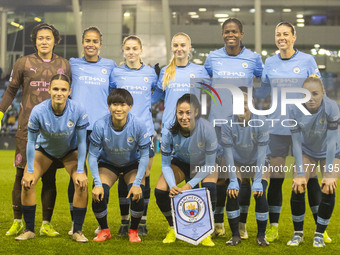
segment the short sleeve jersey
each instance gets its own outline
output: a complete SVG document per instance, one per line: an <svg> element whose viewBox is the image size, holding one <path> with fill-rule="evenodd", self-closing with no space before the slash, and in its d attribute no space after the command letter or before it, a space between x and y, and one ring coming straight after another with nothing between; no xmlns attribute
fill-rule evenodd
<svg viewBox="0 0 340 255"><path fill-rule="evenodd" d="M136 162L140 159L140 154L138 150L148 147L150 142L150 136L144 123L133 115L130 112L127 117L127 122L121 131L116 131L113 126L111 114L106 115L97 121L90 136L90 142L94 145L101 148L99 161L118 167L128 166Z"/></svg>
<svg viewBox="0 0 340 255"><path fill-rule="evenodd" d="M36 133L40 131L37 142L38 146L39 145L50 155L57 158L63 158L68 152L77 148L77 142L76 129L85 129L89 124L87 115L84 108L76 102L69 99L67 100L65 109L62 115L55 115L52 108L51 99L49 99L41 103L33 108L28 124L28 131Z"/></svg>

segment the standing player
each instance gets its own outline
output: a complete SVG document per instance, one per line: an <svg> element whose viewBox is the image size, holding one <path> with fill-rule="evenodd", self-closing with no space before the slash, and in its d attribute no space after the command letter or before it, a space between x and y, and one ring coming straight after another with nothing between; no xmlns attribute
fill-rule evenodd
<svg viewBox="0 0 340 255"><path fill-rule="evenodd" d="M144 182L143 178L149 161L149 150L150 138L146 127L143 122L130 113L133 103L133 99L130 93L124 89L115 89L109 95L107 102L111 114L106 115L96 122L90 137L90 144L88 161L94 181L94 186L92 191L93 199L92 205L93 211L100 226L101 230L94 239L94 241L104 241L110 239L111 235L108 227L107 218L107 206L110 189L122 173L129 190L127 198L131 198L131 224L128 233L130 242L142 242L138 235L138 226L143 214L144 206L143 196ZM100 155L99 164L97 161Z"/></svg>
<svg viewBox="0 0 340 255"><path fill-rule="evenodd" d="M153 139L155 132L152 118L151 109L152 93L157 85L158 77L154 69L143 64L141 57L143 52L141 39L134 35L130 35L123 40L122 49L125 60L125 64L114 69L112 73L113 79L113 83L110 89L121 88L128 90L131 94L133 98L134 104L132 108L131 113L140 118L144 122L147 127L151 140L149 152L149 163L146 172L145 180L144 199L144 212L139 227L139 234L144 235L148 233L146 226L147 209L150 198L150 171L154 155L154 148ZM119 178L118 188L119 200L121 215L121 226L117 234L123 236L128 234L129 220L129 199L126 198L127 194L127 187L124 181L124 178Z"/></svg>
<svg viewBox="0 0 340 255"><path fill-rule="evenodd" d="M84 106L88 115L90 125L87 127L87 138L92 131L94 122L109 113L106 102L109 92L109 85L112 81L112 69L116 66L113 60L102 58L99 55L102 44L102 35L100 31L97 27L89 27L83 31L82 42L84 56L80 58L71 58L70 62L72 74L72 89L71 96L73 100L78 102ZM73 205L74 185L71 178L69 183L68 194L69 201L72 220L73 222ZM73 232L71 228L68 234L72 235ZM86 144L89 144L88 139Z"/></svg>
<svg viewBox="0 0 340 255"><path fill-rule="evenodd" d="M301 52L294 48L294 43L296 40L296 32L294 26L287 22L281 22L276 26L275 33L275 42L280 52L276 55L268 58L265 63L262 78L262 87L257 91L264 93L258 95L264 97L268 94L270 88L293 87L301 88L304 80L312 74L316 74L320 76L320 74L313 56ZM270 159L270 163L273 168L285 166L285 160L292 142L289 128L281 125L281 121L286 117L281 115L281 99L279 90L278 101L278 106L273 114L268 115L270 119L279 119L270 128L270 141L269 145L271 153ZM266 238L270 243L278 238L278 226L282 203L282 186L285 175L283 171L276 173L271 173L267 198L268 198L270 226L267 230L266 234ZM321 197L321 191L317 178L310 178L308 182L308 197L310 206L316 222L317 216L317 210Z"/></svg>
<svg viewBox="0 0 340 255"><path fill-rule="evenodd" d="M213 79L212 85L222 80L226 85L226 81L238 87L253 87L253 77L261 77L263 65L260 55L249 50L242 44L241 40L244 36L243 27L242 23L236 18L229 18L222 24L222 37L225 43L225 46L217 50L210 52L204 65L209 74ZM220 176L217 185L217 199L215 215L215 230L214 235L221 236L225 235L224 222L224 210L227 186L225 182L225 177ZM209 120L220 119L225 119L232 115L232 99L230 91L226 89L216 89L222 99L223 106L211 104L211 108ZM242 212L247 212L247 204L250 200L251 192L251 188L249 182L241 183L240 198L241 209ZM221 142L221 128L218 124L215 128L218 139ZM245 224L240 224L240 231L246 232Z"/></svg>
<svg viewBox="0 0 340 255"><path fill-rule="evenodd" d="M208 121L200 118L200 106L198 100L195 95L185 94L177 101L176 107L175 122L170 129L163 128L162 139L162 174L159 179L155 189L155 195L157 204L169 223L169 229L166 237L162 243L172 243L176 240L171 212L170 198L180 193L184 190L192 189L200 182L209 175L209 171L200 171L196 174L192 171L198 166L203 166L203 169L209 169L215 166L217 143L216 135L214 129ZM204 246L215 246L210 236L201 241ZM184 179L187 183L181 188L175 186L183 181ZM173 159L171 156L173 153Z"/></svg>
<svg viewBox="0 0 340 255"><path fill-rule="evenodd" d="M54 26L42 23L33 28L31 35L31 39L36 53L18 59L15 64L12 71L9 85L0 104L0 122L4 113L12 103L19 89L22 89L22 100L18 120L18 130L16 136L16 151L15 156L16 176L12 194L12 198L14 217L14 223L6 233L8 236L20 234L26 228L22 219L21 196L21 181L26 163L27 124L32 108L43 101L50 97L48 93L48 89L52 75L59 73L64 73L70 76L70 68L67 60L54 54L53 51L56 45L58 45L61 39L59 32ZM55 236L60 234L53 229L50 223L55 203L56 193L55 176L57 165L52 164L50 169L42 178L42 192L41 196L43 211L43 224L40 230L40 235Z"/></svg>
<svg viewBox="0 0 340 255"><path fill-rule="evenodd" d="M335 200L335 191L337 184L340 160L340 138L338 132L339 109L337 104L326 96L323 84L320 78L316 75L311 75L304 81L303 88L307 89L311 95L311 99L304 105L312 115L305 115L300 111L296 109L292 109L289 118L295 120L297 125L291 129L293 145L293 149L296 165L292 188L291 205L294 228L294 237L286 244L290 246L298 246L303 240L303 227L305 211L305 192L309 178L317 178L317 167L319 163L323 178L321 182L322 195L317 216L316 226L316 231L314 237L314 247L325 247L324 236L325 230L328 224L334 208Z"/></svg>
<svg viewBox="0 0 340 255"><path fill-rule="evenodd" d="M228 187L227 214L229 223L232 233L232 237L226 244L235 246L241 242L241 238L245 239L248 238L247 231L240 235L239 228L240 212L239 205L238 182L236 176L236 172L243 183L249 182L249 178L253 178L253 183L252 188L254 197L256 202L255 211L258 229L257 238L258 245L263 246L268 246L269 244L265 239L265 233L268 216L268 206L266 196L267 180L262 176L265 163L266 154L269 140L268 125L264 117L254 115L249 110L247 101L249 97L244 92L244 100L245 104L244 110L244 114L234 116L231 122L222 126L222 143L229 173L229 178L227 182ZM247 223L244 220L243 224Z"/></svg>
<svg viewBox="0 0 340 255"><path fill-rule="evenodd" d="M34 228L35 219L36 201L35 187L38 180L48 169L54 161L60 161L73 179L75 184L74 205L74 226L72 240L79 242L87 242L88 240L82 233L82 227L86 212L88 192L87 191L87 177L84 170L86 151L86 127L89 125L87 115L83 107L77 103L67 98L71 92L70 78L63 74L57 74L52 77L48 92L51 96L51 99L45 101L33 108L28 124L27 163L22 181L22 203L23 213L26 224L26 230L19 236L14 239L21 241L31 239L35 237ZM35 152L36 143L38 146Z"/></svg>

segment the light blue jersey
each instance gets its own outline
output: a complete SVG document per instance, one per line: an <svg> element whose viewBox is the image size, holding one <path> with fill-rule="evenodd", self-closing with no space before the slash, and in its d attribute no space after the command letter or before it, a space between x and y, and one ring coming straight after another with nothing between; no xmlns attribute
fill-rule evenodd
<svg viewBox="0 0 340 255"><path fill-rule="evenodd" d="M152 118L151 107L151 96L153 91L157 85L158 77L153 68L143 65L139 70L131 69L126 65L118 67L114 68L112 72L113 82L110 86L111 89L122 88L127 90L131 93L134 103L131 112L133 114L142 120L145 124L150 135L154 135L155 132Z"/></svg>
<svg viewBox="0 0 340 255"><path fill-rule="evenodd" d="M196 78L195 81L196 81L200 78L205 79L209 79L209 75L203 66L199 65L190 62L184 67L176 67L175 74L175 79L170 79L169 83L164 92L164 107L165 107L162 118L162 126L168 128L173 125L175 120L176 106L178 99L184 95L191 92L190 78ZM163 81L163 77L167 66L162 69L159 78L157 86L158 91L163 91L162 85ZM191 85L195 87L195 84Z"/></svg>
<svg viewBox="0 0 340 255"><path fill-rule="evenodd" d="M51 103L51 99L48 99L33 108L28 125L28 130L33 133L36 133L40 131L37 142L48 154L56 158L62 158L69 152L77 148L77 140L76 129L85 129L89 124L87 115L84 108L78 103L71 100L67 99L66 106L62 115L58 116L54 114Z"/></svg>
<svg viewBox="0 0 340 255"><path fill-rule="evenodd" d="M138 161L140 157L138 150L149 146L150 140L149 134L146 127L143 122L130 113L127 115L127 121L122 131L115 131L112 122L112 117L110 113L97 121L90 136L90 142L97 147L102 149L100 154L99 161L118 167L122 167L130 165Z"/></svg>
<svg viewBox="0 0 340 255"><path fill-rule="evenodd" d="M184 163L189 164L196 169L196 166L200 166L204 165L209 167L214 166L216 158L217 144L217 140L215 131L211 124L206 120L199 118L196 122L195 128L189 137L184 137L180 132L174 135L166 128L162 129L162 142L161 146L162 160L162 170L165 178L170 188L177 185L176 184L173 172L170 166L171 162L171 156L174 152L173 158L174 156ZM209 171L204 170L198 172L188 183L193 187L194 187L209 174Z"/></svg>
<svg viewBox="0 0 340 255"><path fill-rule="evenodd" d="M252 114L250 120L248 121L249 125L244 127L243 128L243 124L238 124L242 121L239 121L237 115L233 116L233 123L231 127L230 123L222 125L222 147L232 147L233 157L235 160L243 164L250 165L257 163L257 158L258 146L267 146L269 142L268 122L265 119L265 117Z"/></svg>
<svg viewBox="0 0 340 255"><path fill-rule="evenodd" d="M253 77L261 77L263 66L262 60L260 55L249 50L243 47L240 53L236 56L229 56L224 46L223 48L210 52L204 65L209 74L213 78L212 85L214 88L218 83L225 84L229 83L238 87L253 87ZM218 119L225 119L231 115L232 115L232 94L227 88L216 88L216 90L221 97L222 105L212 103L209 118L209 120Z"/></svg>
<svg viewBox="0 0 340 255"><path fill-rule="evenodd" d="M71 98L84 106L88 116L90 125L87 130L93 130L93 124L99 119L109 113L107 103L107 99L109 92L109 85L112 81L112 76L111 74L113 69L116 65L114 61L112 60L99 57L98 62L89 62L84 57L80 58L72 58L69 60L71 68L72 75Z"/></svg>
<svg viewBox="0 0 340 255"><path fill-rule="evenodd" d="M296 50L295 54L290 58L285 60L281 59L280 54L270 57L266 60L262 76L262 84L261 89L258 90L256 94L262 94L263 97L267 96L270 90L274 88L278 88L278 104L275 112L268 116L269 119L278 119L279 121L275 121L270 130L270 134L281 135L290 135L290 129L281 125L281 120L287 119L287 116L281 115L281 95L280 88L294 87L301 88L304 80L312 74L316 74L321 77L317 65L313 56ZM300 98L303 94L292 94L291 98ZM273 99L273 92L272 97Z"/></svg>
<svg viewBox="0 0 340 255"><path fill-rule="evenodd" d="M305 115L299 110L295 108L291 108L289 114L289 118L295 120L297 124L295 127L291 128L291 132L301 132L302 138L302 151L306 154L312 157L317 158L326 158L327 146L327 130L335 126L335 130L339 119L339 109L337 103L325 96L317 112L311 115ZM337 139L336 152L340 152L340 138L338 134Z"/></svg>

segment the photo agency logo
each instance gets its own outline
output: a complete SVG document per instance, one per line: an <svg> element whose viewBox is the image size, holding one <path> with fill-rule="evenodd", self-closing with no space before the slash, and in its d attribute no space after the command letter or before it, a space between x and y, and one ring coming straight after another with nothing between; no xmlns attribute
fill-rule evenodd
<svg viewBox="0 0 340 255"><path fill-rule="evenodd" d="M311 115L304 105L304 104L310 100L312 94L306 89L301 87L293 86L287 82L271 89L271 100L270 107L266 109L254 105L254 92L252 86L242 87L231 84L230 79L215 79L216 81L213 80L212 85L202 82L195 83L199 85L195 87L204 92L200 94L201 110L202 115L208 115L213 113L213 118L209 118L214 127L225 124L235 125L238 124L242 125L242 122L232 122L232 116L237 115L244 115L246 107L253 114L259 116L266 116L265 121L269 122L272 127L279 122L284 127L293 127L297 125L296 121L288 117L289 107L296 107L305 115ZM260 127L264 125L264 120L253 120L249 120L248 126ZM209 113L208 101L208 95L210 96L211 100ZM249 84L249 82L242 82L242 84ZM219 105L218 103L215 97L219 100ZM293 81L296 83L299 81Z"/></svg>

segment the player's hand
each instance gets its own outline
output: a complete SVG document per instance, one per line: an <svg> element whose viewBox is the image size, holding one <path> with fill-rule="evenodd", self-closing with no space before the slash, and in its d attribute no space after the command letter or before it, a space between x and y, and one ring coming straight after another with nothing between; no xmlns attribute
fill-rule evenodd
<svg viewBox="0 0 340 255"><path fill-rule="evenodd" d="M227 195L231 198L237 198L239 191L239 185L237 179L230 179L230 182L227 189Z"/></svg>
<svg viewBox="0 0 340 255"><path fill-rule="evenodd" d="M263 187L261 182L254 181L252 186L253 194L254 197L257 198L261 197L263 194Z"/></svg>
<svg viewBox="0 0 340 255"><path fill-rule="evenodd" d="M305 177L298 177L293 179L292 188L294 192L294 193L298 194L299 193L304 193L306 189L307 185L307 182Z"/></svg>
<svg viewBox="0 0 340 255"><path fill-rule="evenodd" d="M32 185L36 184L35 183L34 174L32 173L25 172L22 179L22 183L21 181L23 187L26 191L30 189Z"/></svg>
<svg viewBox="0 0 340 255"><path fill-rule="evenodd" d="M337 179L335 178L323 178L321 182L321 189L323 193L328 194L334 194L335 190L337 186Z"/></svg>
<svg viewBox="0 0 340 255"><path fill-rule="evenodd" d="M76 173L75 180L76 185L79 185L80 188L83 192L87 187L88 183L88 179L85 173Z"/></svg>
<svg viewBox="0 0 340 255"><path fill-rule="evenodd" d="M99 202L103 199L104 195L104 190L102 186L96 186L98 187L93 187L92 191L92 195L93 201L98 203Z"/></svg>
<svg viewBox="0 0 340 255"><path fill-rule="evenodd" d="M137 202L141 199L143 194L142 193L142 189L140 187L136 186L132 186L130 189L130 190L126 198L129 198L131 195L132 200Z"/></svg>

